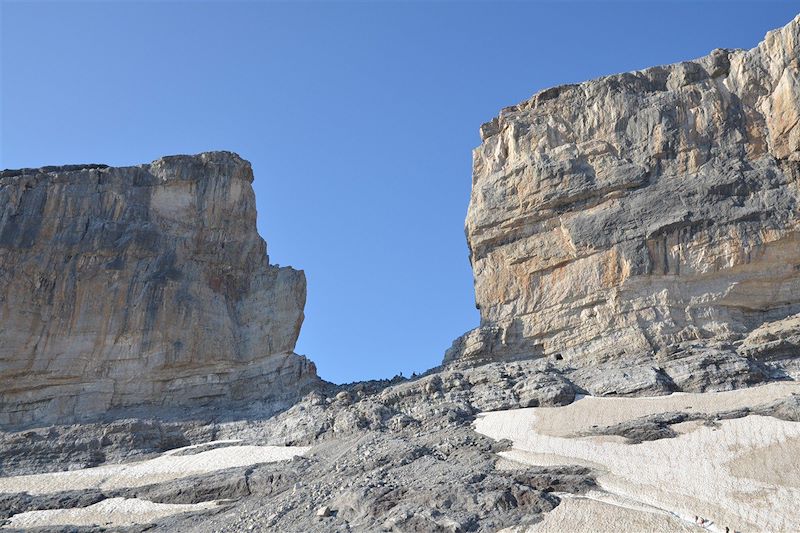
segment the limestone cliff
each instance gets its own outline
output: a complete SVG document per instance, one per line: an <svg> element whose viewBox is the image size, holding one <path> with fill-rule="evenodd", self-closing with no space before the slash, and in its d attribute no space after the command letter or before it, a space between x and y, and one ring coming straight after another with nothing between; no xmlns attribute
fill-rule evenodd
<svg viewBox="0 0 800 533"><path fill-rule="evenodd" d="M472 190L466 225L481 326L457 340L445 357L445 361L518 358L548 356L573 367L613 360L668 360L687 343L712 341L720 346L737 346L752 330L800 312L800 234L798 228L800 161L800 16L784 28L772 32L752 51L718 49L698 60L605 77L594 81L544 90L521 104L506 109L481 128L482 144L474 150ZM781 353L789 357L800 353L795 344ZM786 335L796 338L800 330L796 327ZM797 321L775 322L790 328Z"/></svg>
<svg viewBox="0 0 800 533"><path fill-rule="evenodd" d="M3 171L0 178L0 424L11 425L39 422L63 422L121 407L143 404L164 406L201 405L217 400L290 400L317 378L313 364L292 352L303 320L306 289L303 271L269 265L265 243L257 233L252 166L234 153L213 152L192 156L167 156L150 164L121 168L91 165Z"/></svg>

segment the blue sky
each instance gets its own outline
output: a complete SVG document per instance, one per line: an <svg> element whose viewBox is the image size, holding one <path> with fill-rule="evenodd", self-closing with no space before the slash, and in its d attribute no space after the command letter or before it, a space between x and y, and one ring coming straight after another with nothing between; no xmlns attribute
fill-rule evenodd
<svg viewBox="0 0 800 533"><path fill-rule="evenodd" d="M147 162L163 155L221 149L234 150L253 163L261 234L266 238L272 262L304 269L309 283L306 319L297 349L315 361L322 377L339 382L412 373L436 365L453 339L478 324L463 228L470 188L471 151L479 142L478 127L498 112L546 87L701 56L718 47L751 48L771 29L786 24L800 9L800 4L775 2L419 2L137 2L22 2L1 0L0 168L91 162L125 165Z"/></svg>

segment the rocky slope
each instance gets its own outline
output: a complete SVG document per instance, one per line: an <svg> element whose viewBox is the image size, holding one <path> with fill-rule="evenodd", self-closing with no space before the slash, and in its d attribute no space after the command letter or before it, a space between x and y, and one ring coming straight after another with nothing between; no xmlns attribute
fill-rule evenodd
<svg viewBox="0 0 800 533"><path fill-rule="evenodd" d="M525 102L506 109L481 128L482 143L474 152L472 192L466 224L481 326L455 342L445 361L494 360L547 356L573 367L645 363L654 369L711 347L741 362L743 357L765 362L797 355L797 319L787 319L800 311L800 254L798 224L800 161L800 18L771 33L754 50L717 50L700 59L544 90ZM771 330L771 348L736 347L758 328Z"/></svg>
<svg viewBox="0 0 800 533"><path fill-rule="evenodd" d="M614 503L612 510L627 511L631 521L618 517L608 530L677 530L704 531L692 525L691 514L717 519L704 496L684 495L680 502L683 516L663 520L676 507L674 498L649 501L621 489L641 482L635 467L647 463L649 476L662 470L678 476L723 478L740 456L759 472L757 486L745 479L726 487L726 494L752 500L756 506L772 505L770 522L794 515L783 508L792 498L762 498L770 486L796 494L800 489L795 472L800 396L796 382L777 383L732 392L631 399L576 398L567 384L551 379L541 360L483 365L462 370L444 370L411 380L360 383L325 392L313 392L280 415L266 416L257 410L209 410L193 421L133 420L17 432L0 437L0 491L0 526L9 529L46 521L34 512L52 510L51 524L86 524L80 513L97 516L92 506L106 502L108 526L88 526L81 531L243 531L340 532L379 531L436 532L497 531L505 527L548 525L549 513L578 497L607 502L626 494L626 501ZM251 449L267 446L310 446L310 450L290 461L270 462L269 458L251 459ZM144 512L119 516L125 502L197 506L188 513L166 509L160 518ZM625 465L631 477L595 468L585 455L604 453L605 461ZM245 466L227 467L218 459L208 465L208 473L199 473L203 456L219 451ZM579 515L584 523L599 525L610 513L590 507ZM680 484L655 482L643 494L683 491ZM555 432L545 456L527 442ZM185 456L181 469L142 467ZM96 465L122 460L128 465L103 465L115 475L98 475ZM716 451L705 456L694 446L700 437ZM585 413L583 406L604 400L613 403ZM636 528L631 525L648 516L654 528ZM774 454L776 442L788 452L781 463ZM67 525L45 531L76 531ZM582 456L571 453L576 445L586 450ZM581 527L570 531L598 531L597 527ZM750 470L735 472L738 478L750 476ZM722 525L752 523L728 519ZM653 447L667 452L652 455ZM624 462L634 456L639 463Z"/></svg>
<svg viewBox="0 0 800 533"><path fill-rule="evenodd" d="M494 531L503 527L536 522L561 501L554 491L581 493L594 486L592 472L583 467L496 469L497 453L508 445L474 433L471 425L477 412L526 405L561 405L574 399L568 384L544 380L539 362L486 365L468 370L438 372L414 379L357 383L331 390L314 391L283 413L272 416L259 409L208 409L191 420L130 420L0 434L0 486L0 525L11 529L27 521L24 514L39 510L82 509L116 498L166 504L199 504L217 500L220 505L160 519L141 517L131 531L290 531L294 532L365 531L417 531L421 532ZM192 475L195 466L187 464L180 476L163 469L141 472L141 462L128 467L141 473L125 486L110 482L112 475L97 475L97 465L151 458L162 462L164 450L196 444L201 446L176 452L199 455L212 448L231 449L245 466ZM308 453L289 462L247 464L247 446L312 446ZM86 531L103 531L97 526Z"/></svg>
<svg viewBox="0 0 800 533"><path fill-rule="evenodd" d="M256 213L250 164L230 152L214 152L191 156L164 157L150 164L121 168L92 165L2 171L0 179L0 425L64 422L121 407L150 403L161 406L200 405L219 400L291 400L316 380L315 369L306 359L292 353L303 318L305 279L302 271L269 265L265 243L256 232Z"/></svg>

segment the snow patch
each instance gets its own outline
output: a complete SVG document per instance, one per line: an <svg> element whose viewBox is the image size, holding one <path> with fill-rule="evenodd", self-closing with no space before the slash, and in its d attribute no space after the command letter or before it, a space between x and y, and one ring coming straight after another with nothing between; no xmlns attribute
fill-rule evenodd
<svg viewBox="0 0 800 533"><path fill-rule="evenodd" d="M69 526L84 527L95 526L120 527L146 523L172 515L187 512L196 512L215 507L217 502L205 502L197 504L166 504L137 499L117 498L110 498L89 506L81 508L30 511L17 514L11 517L8 523L2 528L23 528Z"/></svg>
<svg viewBox="0 0 800 533"><path fill-rule="evenodd" d="M483 413L475 422L476 431L495 439L510 439L513 447L500 455L509 460L536 465L580 464L594 468L601 488L607 493L637 504L644 509L613 510L609 516L618 516L613 526L621 531L628 528L631 512L652 514L637 518L645 521L662 520L656 530L672 530L670 523L675 517L694 525L696 516L705 520L702 526L711 531L737 530L744 531L796 531L800 520L800 476L786 474L800 471L800 423L753 415L742 418L720 421L716 427L700 425L685 426L677 437L633 444L616 437L576 437L581 432L661 412L685 410L710 413L763 404L800 391L800 383L776 383L754 388L718 393L684 394L647 398L607 398L585 397L565 407L524 409ZM582 519L587 513L598 521L610 502L571 501L557 516L558 530L575 532L597 530ZM547 514L545 520L530 531L549 531Z"/></svg>
<svg viewBox="0 0 800 533"><path fill-rule="evenodd" d="M149 485L235 467L288 460L296 456L306 454L311 447L236 445L231 445L191 454L181 455L180 451L193 449L198 446L192 446L171 451L153 459L129 463L108 465L79 470L7 477L0 479L0 491L5 493L26 492L33 494L46 494L69 490L102 489L117 489ZM234 441L221 441L226 443Z"/></svg>

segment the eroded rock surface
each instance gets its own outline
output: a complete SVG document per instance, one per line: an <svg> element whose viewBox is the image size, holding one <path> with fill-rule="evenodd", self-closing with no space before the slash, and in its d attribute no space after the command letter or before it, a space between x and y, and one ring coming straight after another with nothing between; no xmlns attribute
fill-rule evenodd
<svg viewBox="0 0 800 533"><path fill-rule="evenodd" d="M535 523L562 501L556 493L582 493L595 487L593 473L586 467L497 468L497 453L508 445L476 434L471 427L475 415L482 410L534 405L563 405L573 401L574 393L567 382L539 360L510 364L491 364L459 371L436 372L410 380L398 379L319 388L285 411L271 416L256 411L208 410L206 420L159 422L137 420L87 424L0 435L0 454L14 456L0 473L0 506L9 506L0 520L36 510L81 509L116 497L162 504L197 504L218 501L220 506L156 520L142 518L139 531L426 531L493 531L507 526ZM96 464L169 456L191 461L189 454L209 455L208 450L231 450L238 457L254 445L311 446L308 454L288 461L257 464L165 480L163 469L153 470L152 479L135 477L127 487L102 475L102 487L90 484ZM43 475L43 479L80 479L84 490L68 492L52 481L31 483L30 477L10 481L7 477L37 471L61 471L68 468L79 472ZM156 434L177 436L195 447L160 453L165 444ZM59 450L89 447L100 457L59 454ZM111 431L121 437L106 443L101 435ZM25 440L40 443L23 452ZM530 391L525 386L538 383L543 386Z"/></svg>
<svg viewBox="0 0 800 533"><path fill-rule="evenodd" d="M598 408L590 419L583 416L580 406L596 400L585 397L573 402L573 394L552 384L565 381L541 360L483 365L456 371L447 370L411 379L361 383L310 393L301 401L276 416L259 417L256 412L230 412L231 420L163 423L162 433L178 434L196 446L163 454L189 460L226 448L242 458L252 446L310 445L307 454L288 461L256 464L219 470L217 461L210 473L165 477L163 469L154 470L152 479L130 476L128 486L104 476L102 486L88 484L90 470L55 476L82 479L84 490L62 490L60 484L36 482L37 491L23 492L19 482L0 478L0 504L9 507L3 518L35 510L82 508L113 498L137 499L160 504L198 504L218 501L220 506L155 520L142 520L140 529L151 531L495 531L504 527L536 524L570 495L610 494L596 482L597 470L559 458L549 464L527 467L516 458L504 458L511 449L511 441L494 441L473 431L473 424L494 415L477 416L484 410L506 409L539 404L547 416L535 424L525 422L499 426L525 436L535 429L566 440L606 442L610 438L638 453L651 443L678 438L688 430L709 431L745 417L770 419L762 423L796 422L800 414L796 383L783 382L731 392L678 395L638 400L605 398L608 409ZM58 470L78 467L77 461L66 463L50 450L69 448L111 429L125 437L100 448L108 459L158 457L155 442L144 448L139 432L154 433L151 423L128 421L112 427L107 424L80 424L81 435L62 426L47 433L51 449L41 446L29 449L26 470L16 468L17 461L1 475L29 473L31 465ZM547 383L536 401L522 393L521 383ZM0 440L0 455L26 435Z"/></svg>
<svg viewBox="0 0 800 533"><path fill-rule="evenodd" d="M165 157L149 164L120 168L92 165L2 171L0 180L0 425L64 422L130 405L200 405L222 400L270 399L276 402L292 400L317 379L312 363L292 353L303 318L306 286L303 271L269 265L265 243L257 233L251 164L231 152L214 152L191 156Z"/></svg>
<svg viewBox="0 0 800 533"><path fill-rule="evenodd" d="M800 159L800 21L799 17L782 29L771 32L754 50L717 50L698 60L611 76L584 83L549 89L516 106L504 109L497 118L481 127L482 143L474 152L472 193L466 225L482 325L456 341L444 360L502 360L547 356L578 366L597 365L607 361L669 361L676 344L700 340L737 344L755 329L800 312L800 252L798 226ZM784 323L781 332L762 330L771 344L749 345L741 352L760 360L797 356L794 324ZM688 384L688 390L702 390L703 384Z"/></svg>

